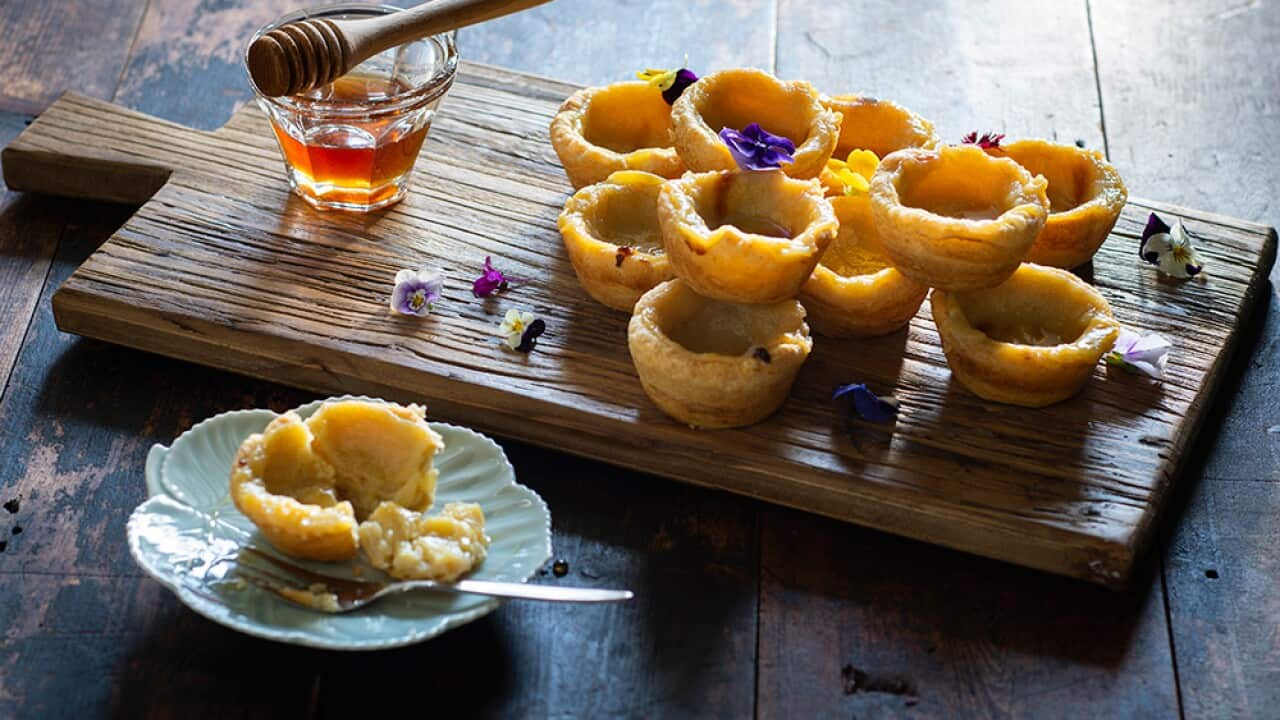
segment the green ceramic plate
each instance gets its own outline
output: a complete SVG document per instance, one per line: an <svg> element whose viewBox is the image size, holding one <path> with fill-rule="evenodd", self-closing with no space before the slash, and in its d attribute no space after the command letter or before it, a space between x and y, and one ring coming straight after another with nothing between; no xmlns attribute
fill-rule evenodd
<svg viewBox="0 0 1280 720"><path fill-rule="evenodd" d="M394 596L347 615L325 615L295 606L266 591L234 580L234 559L242 545L271 549L249 520L235 508L229 496L229 473L236 452L243 439L262 430L277 415L264 409L229 412L201 422L179 437L171 447L153 446L146 462L146 480L150 498L134 511L127 526L132 555L144 571L175 592L184 604L207 618L250 635L293 644L340 650L370 650L397 647L422 641L494 611L500 601L479 597L413 593ZM504 581L527 581L551 556L550 514L538 494L515 482L514 470L497 443L469 429L433 422L432 427L443 436L446 445L434 462L439 471L436 506L452 501L476 501L482 506L492 543L486 561L468 577ZM320 572L350 576L350 567L301 562ZM344 397L308 404L296 410L305 420L324 403ZM379 572L365 568L365 578Z"/></svg>

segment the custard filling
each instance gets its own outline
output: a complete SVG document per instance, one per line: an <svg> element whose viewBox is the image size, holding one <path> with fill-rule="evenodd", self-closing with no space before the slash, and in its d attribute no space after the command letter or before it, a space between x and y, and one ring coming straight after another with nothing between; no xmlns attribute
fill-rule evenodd
<svg viewBox="0 0 1280 720"><path fill-rule="evenodd" d="M664 252L663 241L656 211L656 189L652 192L639 191L634 188L615 186L604 190L591 211L584 216L588 231L596 238L615 245L629 247L636 251L656 255Z"/></svg>
<svg viewBox="0 0 1280 720"><path fill-rule="evenodd" d="M690 352L714 354L735 357L743 355L755 348L771 345L779 338L796 331L798 323L795 314L795 303L789 301L768 305L748 305L704 298L685 288L684 293L673 293L658 310L658 325L665 335Z"/></svg>
<svg viewBox="0 0 1280 720"><path fill-rule="evenodd" d="M600 90L593 95L582 120L582 135L589 143L623 154L645 148L672 147L670 108L657 89L646 85L626 83L614 85Z"/></svg>

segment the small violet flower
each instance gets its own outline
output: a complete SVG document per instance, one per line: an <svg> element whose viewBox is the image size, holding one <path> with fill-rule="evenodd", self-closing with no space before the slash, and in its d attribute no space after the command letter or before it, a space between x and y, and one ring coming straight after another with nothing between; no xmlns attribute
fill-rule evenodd
<svg viewBox="0 0 1280 720"><path fill-rule="evenodd" d="M874 393L863 383L838 386L833 394L832 399L837 400L847 395L851 397L853 408L862 419L876 423L888 423L893 421L897 414L899 406L897 399L891 396L879 397Z"/></svg>
<svg viewBox="0 0 1280 720"><path fill-rule="evenodd" d="M513 283L525 282L521 279L507 276L501 271L494 267L490 257L486 256L482 269L482 273L473 283L472 291L474 296L480 298L487 298L500 291L505 290Z"/></svg>
<svg viewBox="0 0 1280 720"><path fill-rule="evenodd" d="M720 130L719 136L726 144L732 156L741 169L757 171L777 169L784 163L794 163L795 144L788 138L772 134L762 129L758 123L750 123L741 132L727 127Z"/></svg>
<svg viewBox="0 0 1280 720"><path fill-rule="evenodd" d="M393 312L420 317L426 316L431 311L433 304L442 297L443 279L438 272L427 270L417 270L405 269L396 274L394 287L390 300L390 307Z"/></svg>
<svg viewBox="0 0 1280 720"><path fill-rule="evenodd" d="M869 189L869 182L879 164L880 158L871 150L855 149L850 152L845 161L834 159L828 160L827 167L841 185L844 196L866 193Z"/></svg>
<svg viewBox="0 0 1280 720"><path fill-rule="evenodd" d="M498 334L504 338L506 344L510 349L527 354L535 347L537 340L546 330L546 322L529 312L523 312L513 308L508 310L498 329Z"/></svg>
<svg viewBox="0 0 1280 720"><path fill-rule="evenodd" d="M636 73L637 78L647 82L661 91L663 99L670 105L674 103L688 87L698 80L698 76L687 68L673 69L656 69L650 68Z"/></svg>
<svg viewBox="0 0 1280 720"><path fill-rule="evenodd" d="M1154 213L1151 213L1141 236L1140 255L1144 261L1157 266L1160 272L1175 278L1186 279L1199 274L1203 269L1203 261L1194 247L1190 235L1180 221L1176 220L1172 228Z"/></svg>
<svg viewBox="0 0 1280 720"><path fill-rule="evenodd" d="M975 131L967 134L962 138L962 144L975 144L980 148L986 150L999 148L1001 141L1005 138L1005 134L999 134L992 132L983 133L981 136Z"/></svg>
<svg viewBox="0 0 1280 720"><path fill-rule="evenodd" d="M1141 372L1155 379L1162 379L1166 369L1171 342L1161 336L1153 334L1142 336L1128 330L1122 329L1111 351L1104 355L1104 359L1107 364L1119 367L1131 373Z"/></svg>

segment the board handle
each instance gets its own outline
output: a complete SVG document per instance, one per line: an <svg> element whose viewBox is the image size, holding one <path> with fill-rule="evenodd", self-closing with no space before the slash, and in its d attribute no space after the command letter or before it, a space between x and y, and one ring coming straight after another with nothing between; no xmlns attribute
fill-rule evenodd
<svg viewBox="0 0 1280 720"><path fill-rule="evenodd" d="M11 190L141 205L166 183L173 171L185 166L183 148L191 148L193 140L210 135L74 92L66 92L51 105L0 153L4 182Z"/></svg>

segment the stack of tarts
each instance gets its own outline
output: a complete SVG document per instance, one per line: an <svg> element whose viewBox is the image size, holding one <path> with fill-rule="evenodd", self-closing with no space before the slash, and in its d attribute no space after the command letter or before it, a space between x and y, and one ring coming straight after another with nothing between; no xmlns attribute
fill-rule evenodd
<svg viewBox="0 0 1280 720"><path fill-rule="evenodd" d="M735 427L760 421L780 407L812 346L810 331L832 337L869 337L896 332L909 322L933 287L931 307L953 376L984 399L1029 406L1049 405L1077 393L1119 332L1106 302L1094 289L1063 269L1087 262L1106 238L1127 198L1120 176L1098 153L1033 139L998 147L941 145L930 122L892 102L856 95L824 96L804 81L785 82L757 69L730 69L698 78L688 71L650 71L644 81L581 90L566 101L551 124L551 140L575 189L558 220L567 254L586 293L609 307L630 312L629 348L642 385L655 404L673 418L698 428Z"/></svg>

